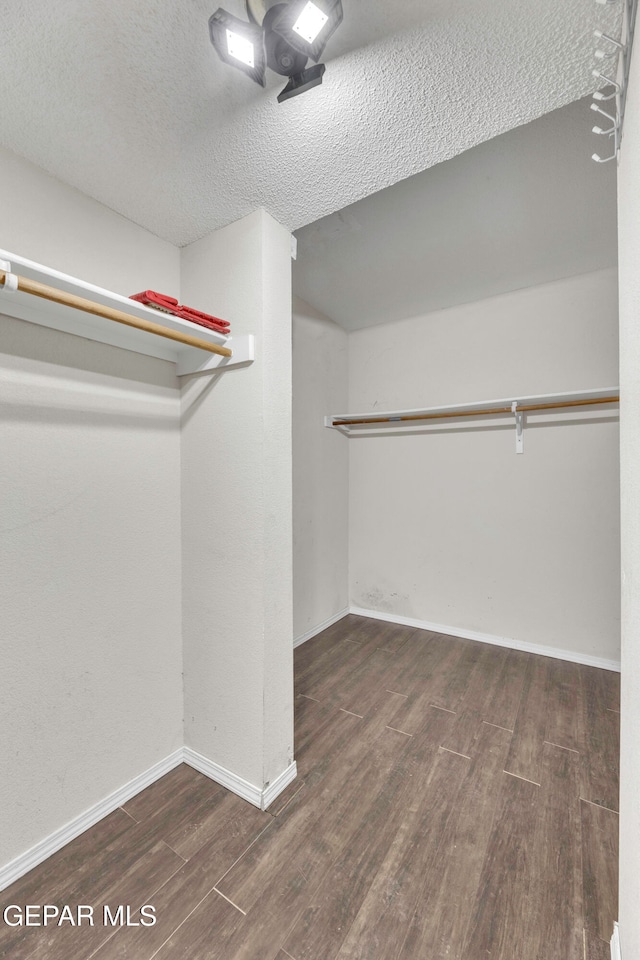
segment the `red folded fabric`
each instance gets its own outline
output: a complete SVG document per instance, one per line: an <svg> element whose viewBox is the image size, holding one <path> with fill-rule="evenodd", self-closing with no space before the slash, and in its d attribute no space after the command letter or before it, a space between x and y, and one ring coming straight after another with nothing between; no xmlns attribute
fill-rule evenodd
<svg viewBox="0 0 640 960"><path fill-rule="evenodd" d="M176 299L149 289L140 293L131 295L131 299L164 311L193 323L203 326L225 335L230 334L230 322L188 307L179 305Z"/></svg>
<svg viewBox="0 0 640 960"><path fill-rule="evenodd" d="M178 303L177 299L156 292L151 290L147 290L130 296L130 298L144 304L159 308L171 313L175 313L178 308Z"/></svg>
<svg viewBox="0 0 640 960"><path fill-rule="evenodd" d="M178 308L178 309L185 314L184 319L191 319L195 322L201 320L214 322L219 325L229 327L230 323L227 321L183 305Z"/></svg>
<svg viewBox="0 0 640 960"><path fill-rule="evenodd" d="M180 311L175 315L190 322L215 331L224 335L229 335L231 327L222 325L214 321L194 317L189 314Z"/></svg>
<svg viewBox="0 0 640 960"><path fill-rule="evenodd" d="M230 332L230 325L228 321L224 321L219 319L185 307L180 307L176 313L177 316L188 321L217 331L226 335Z"/></svg>

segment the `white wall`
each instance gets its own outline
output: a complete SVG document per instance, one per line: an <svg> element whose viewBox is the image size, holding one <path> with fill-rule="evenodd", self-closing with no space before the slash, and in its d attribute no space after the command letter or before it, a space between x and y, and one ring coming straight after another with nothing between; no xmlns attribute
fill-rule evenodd
<svg viewBox="0 0 640 960"><path fill-rule="evenodd" d="M636 52L629 83L618 182L620 321L622 591L621 757L619 918L622 958L630 960L640 955L640 912L638 908L640 893L640 753L638 737L640 725L640 349L640 183L638 176L640 165L640 65Z"/></svg>
<svg viewBox="0 0 640 960"><path fill-rule="evenodd" d="M183 385L182 475L185 707L185 741L190 748L261 789L287 768L293 757L292 596L291 584L291 270L289 233L261 210L182 249L182 298L231 320L233 332L256 334L256 359L252 366L213 378L186 377Z"/></svg>
<svg viewBox="0 0 640 960"><path fill-rule="evenodd" d="M299 256L294 268L295 291L348 330L416 316L551 281L616 266L616 165L594 163L590 156L598 146L588 121L590 96L523 124L398 182L297 231Z"/></svg>
<svg viewBox="0 0 640 960"><path fill-rule="evenodd" d="M324 428L324 417L330 413L346 410L348 402L347 335L343 329L300 299L294 299L293 318L293 610L294 638L299 638L348 608L348 440L338 432Z"/></svg>
<svg viewBox="0 0 640 960"><path fill-rule="evenodd" d="M0 320L0 528L1 708L2 745L0 864L4 864L176 749L183 742L180 631L179 398L173 365L5 317ZM3 187L0 247L125 294L150 286L171 293L179 289L179 251L9 153L0 152L0 177Z"/></svg>
<svg viewBox="0 0 640 960"><path fill-rule="evenodd" d="M0 170L3 178L2 215L0 222L0 244L2 248L125 296L143 289L155 289L179 298L180 259L177 248L76 190L50 176L36 166L0 147Z"/></svg>
<svg viewBox="0 0 640 960"><path fill-rule="evenodd" d="M409 435L350 438L350 599L354 606L611 660L619 660L618 426L611 411L529 416L522 457L515 454L514 426L472 423L418 429ZM392 324L362 330L349 335L349 410L360 411L420 407L612 386L618 384L616 271L607 270L542 285Z"/></svg>
<svg viewBox="0 0 640 960"><path fill-rule="evenodd" d="M210 760L262 789L290 766L293 756L291 550L291 303L290 234L262 211L180 251L8 153L0 153L0 169L8 201L0 232L0 247L124 294L151 287L230 317L236 333L256 334L256 363L218 376L191 377L180 386L171 364L6 318L0 339L2 592L2 703L3 743L2 810L11 828L0 837L0 864L14 858L186 743ZM186 735L183 693L183 627L185 647Z"/></svg>

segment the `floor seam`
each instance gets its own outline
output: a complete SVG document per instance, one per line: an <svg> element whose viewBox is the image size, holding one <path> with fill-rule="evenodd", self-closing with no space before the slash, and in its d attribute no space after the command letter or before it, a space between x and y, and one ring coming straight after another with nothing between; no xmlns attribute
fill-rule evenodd
<svg viewBox="0 0 640 960"><path fill-rule="evenodd" d="M214 887L213 890L230 904L238 911L245 916L247 915L246 911L245 911L236 904L222 893L217 887Z"/></svg>
<svg viewBox="0 0 640 960"><path fill-rule="evenodd" d="M592 801L580 796L579 799L582 801L590 804L605 810L616 815L619 815L619 811L613 809L602 804Z"/></svg>
<svg viewBox="0 0 640 960"><path fill-rule="evenodd" d="M158 954L177 932L188 920L198 908L210 895L215 889L214 885L201 899L178 925L173 929L169 935L150 956L148 960L152 960Z"/></svg>
<svg viewBox="0 0 640 960"><path fill-rule="evenodd" d="M184 857L176 850L165 840L160 841L174 854L181 860L182 860L183 864L187 862L187 858Z"/></svg>
<svg viewBox="0 0 640 960"><path fill-rule="evenodd" d="M266 812L274 819L282 814L287 807L298 795L305 785L305 781L302 781L299 785L297 790L293 793L282 807L278 811L278 813L271 813L268 809Z"/></svg>
<svg viewBox="0 0 640 960"><path fill-rule="evenodd" d="M189 918L212 891L213 886L198 903L194 907L181 922L178 926L174 928L169 935L149 957L149 960L152 960L157 954L166 944L177 931ZM179 872L183 868L184 864L175 871L152 893L152 897L166 886ZM126 928L121 928L116 929L116 933Z"/></svg>
<svg viewBox="0 0 640 960"><path fill-rule="evenodd" d="M504 770L503 769L503 773L521 780L525 782L528 782L539 787L540 787L540 783L521 776L514 773L510 771Z"/></svg>
<svg viewBox="0 0 640 960"><path fill-rule="evenodd" d="M546 741L546 740L542 742L560 749L575 753L579 755L579 751L572 748L569 748L551 741Z"/></svg>
<svg viewBox="0 0 640 960"><path fill-rule="evenodd" d="M439 749L456 755L457 755L466 759L471 760L471 757L445 747L441 745L440 744Z"/></svg>
<svg viewBox="0 0 640 960"><path fill-rule="evenodd" d="M409 737L413 737L413 735L392 726L388 725L386 725L385 729L389 729L402 734Z"/></svg>
<svg viewBox="0 0 640 960"><path fill-rule="evenodd" d="M228 874L245 855L263 834L276 822L276 818L272 816L269 821L265 826L242 852L219 878L215 883L214 887L221 883Z"/></svg>

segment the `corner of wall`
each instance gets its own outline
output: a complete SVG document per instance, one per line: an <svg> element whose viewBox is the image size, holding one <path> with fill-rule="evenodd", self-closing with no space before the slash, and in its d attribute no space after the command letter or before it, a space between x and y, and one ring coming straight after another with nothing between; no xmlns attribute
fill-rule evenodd
<svg viewBox="0 0 640 960"><path fill-rule="evenodd" d="M331 319L300 298L295 298L293 307L294 347L293 355L294 523L294 636L296 646L345 613L348 603L348 544L349 460L348 439L323 425L326 414L342 412L346 407L348 391L347 333Z"/></svg>
<svg viewBox="0 0 640 960"><path fill-rule="evenodd" d="M182 390L184 405L182 428L183 614L185 741L188 748L260 789L288 768L292 755L293 721L291 650L290 353L291 294L289 232L264 211L259 210L182 249L182 297L231 321L233 332L252 333L256 336L256 359L249 367L225 372L215 378L185 378Z"/></svg>

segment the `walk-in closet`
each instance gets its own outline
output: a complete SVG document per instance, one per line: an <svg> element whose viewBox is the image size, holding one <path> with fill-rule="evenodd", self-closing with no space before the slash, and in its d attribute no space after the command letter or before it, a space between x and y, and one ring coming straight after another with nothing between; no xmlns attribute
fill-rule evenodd
<svg viewBox="0 0 640 960"><path fill-rule="evenodd" d="M640 280L640 83L633 51L637 0L512 1L235 0L151 3L8 0L0 40L0 177L0 959L7 960L632 960L640 951L638 896L640 617Z"/></svg>

